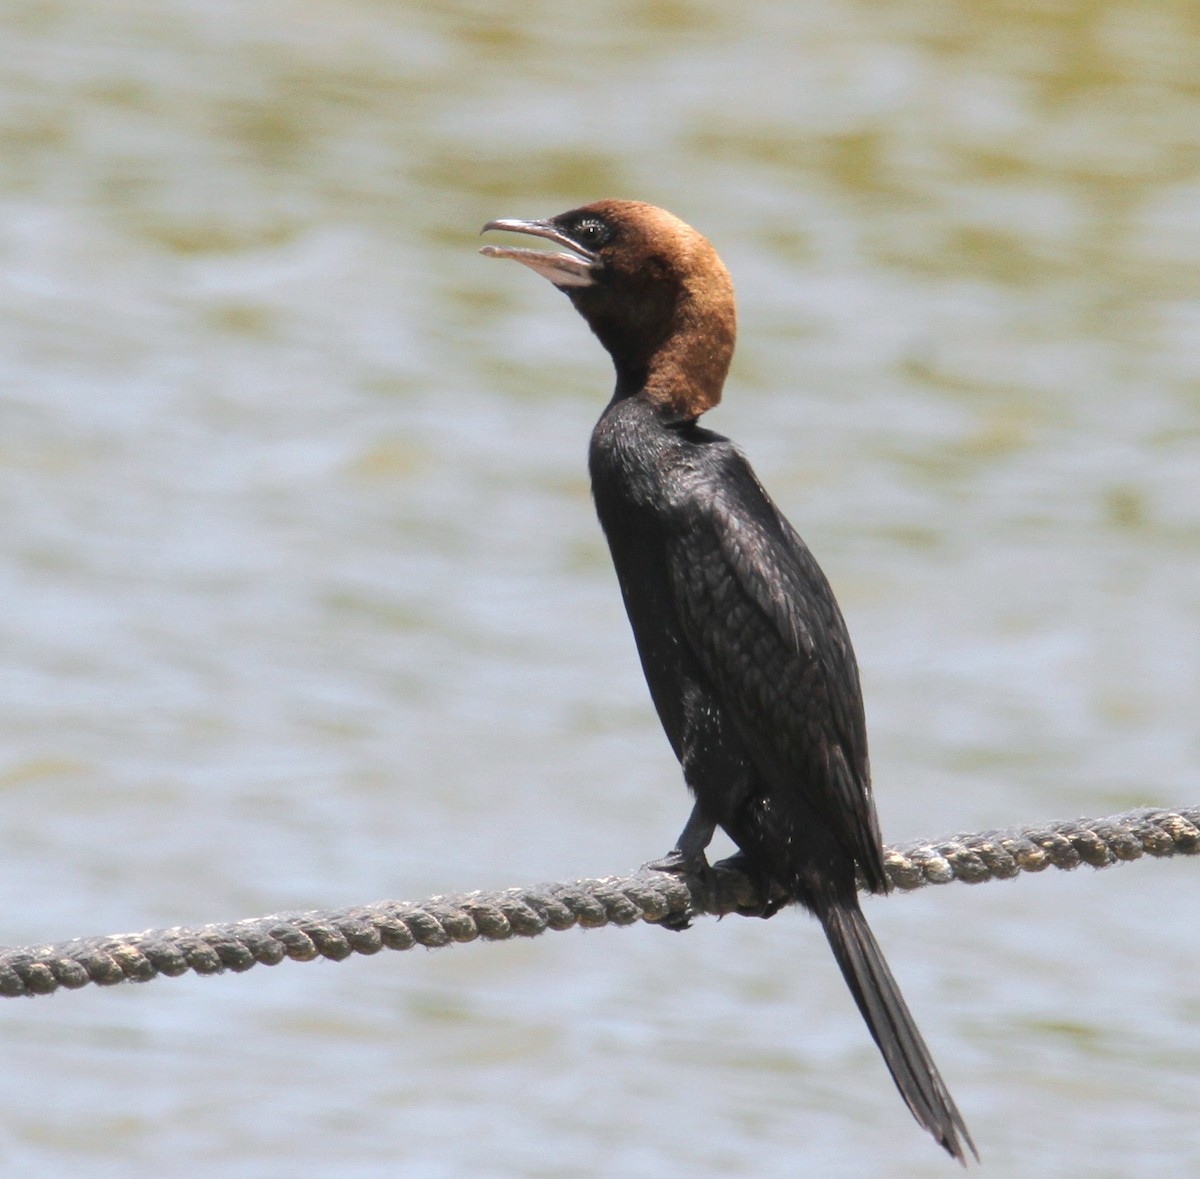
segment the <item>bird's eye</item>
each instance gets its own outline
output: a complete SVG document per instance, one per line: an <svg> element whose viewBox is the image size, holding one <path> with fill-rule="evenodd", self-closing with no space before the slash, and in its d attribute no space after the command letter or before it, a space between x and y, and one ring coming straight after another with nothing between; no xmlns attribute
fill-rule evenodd
<svg viewBox="0 0 1200 1179"><path fill-rule="evenodd" d="M597 247L607 241L611 234L609 226L603 221L597 218L586 218L578 223L573 229L573 236L579 244L589 247Z"/></svg>

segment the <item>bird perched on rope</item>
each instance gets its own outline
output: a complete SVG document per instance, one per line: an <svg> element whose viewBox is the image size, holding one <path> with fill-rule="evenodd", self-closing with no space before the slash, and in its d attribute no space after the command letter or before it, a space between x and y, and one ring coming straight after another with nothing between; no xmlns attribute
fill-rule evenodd
<svg viewBox="0 0 1200 1179"><path fill-rule="evenodd" d="M728 439L699 425L700 416L720 401L736 337L735 299L729 273L706 238L670 213L642 202L604 200L543 220L495 220L483 228L546 238L561 251L488 245L482 253L520 262L564 291L613 359L617 387L592 434L589 461L594 500L610 549L653 702L696 803L665 868L706 870L705 851L718 824L740 848L739 865L755 879L764 898L774 890L806 908L819 919L846 982L912 1115L960 1163L974 1145L858 905L856 872L876 894L889 890L869 775L865 718L857 667L845 623L828 582L805 544L763 489L746 460Z"/></svg>

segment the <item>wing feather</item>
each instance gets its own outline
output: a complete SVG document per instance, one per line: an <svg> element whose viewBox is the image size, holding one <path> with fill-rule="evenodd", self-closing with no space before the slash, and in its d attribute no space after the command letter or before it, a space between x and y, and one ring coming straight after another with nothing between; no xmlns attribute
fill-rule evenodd
<svg viewBox="0 0 1200 1179"><path fill-rule="evenodd" d="M688 525L672 535L668 564L682 629L770 789L772 803L785 808L790 795L800 791L805 803L828 823L836 838L856 859L873 885L879 886L882 869L877 821L871 795L865 724L857 668L845 624L827 580L806 546L773 504L741 456L735 452L721 480L699 482L697 495L710 497L707 502L693 501L682 515Z"/></svg>

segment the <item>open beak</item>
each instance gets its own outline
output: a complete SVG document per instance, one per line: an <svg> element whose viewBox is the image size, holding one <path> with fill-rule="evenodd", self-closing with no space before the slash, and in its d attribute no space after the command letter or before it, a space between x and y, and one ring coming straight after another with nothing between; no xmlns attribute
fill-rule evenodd
<svg viewBox="0 0 1200 1179"><path fill-rule="evenodd" d="M569 252L553 252L534 249L488 245L481 247L480 252L486 256L512 259L521 263L546 278L559 288L591 286L595 281L594 272L600 266L596 254L570 239L547 221L535 220L501 219L490 221L482 228L481 233L496 230L540 237L565 247Z"/></svg>

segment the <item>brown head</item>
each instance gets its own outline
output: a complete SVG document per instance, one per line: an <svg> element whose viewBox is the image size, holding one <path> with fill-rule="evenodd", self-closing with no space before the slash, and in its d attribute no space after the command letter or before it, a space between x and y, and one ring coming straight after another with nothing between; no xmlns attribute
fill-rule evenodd
<svg viewBox="0 0 1200 1179"><path fill-rule="evenodd" d="M484 225L484 231L499 230L539 236L566 248L566 253L485 245L481 253L520 261L564 291L611 355L617 370L617 395L646 394L677 420L692 419L718 403L732 357L736 334L735 302L731 278L712 246L701 234L665 210L638 201L602 200L543 221L497 220Z"/></svg>

